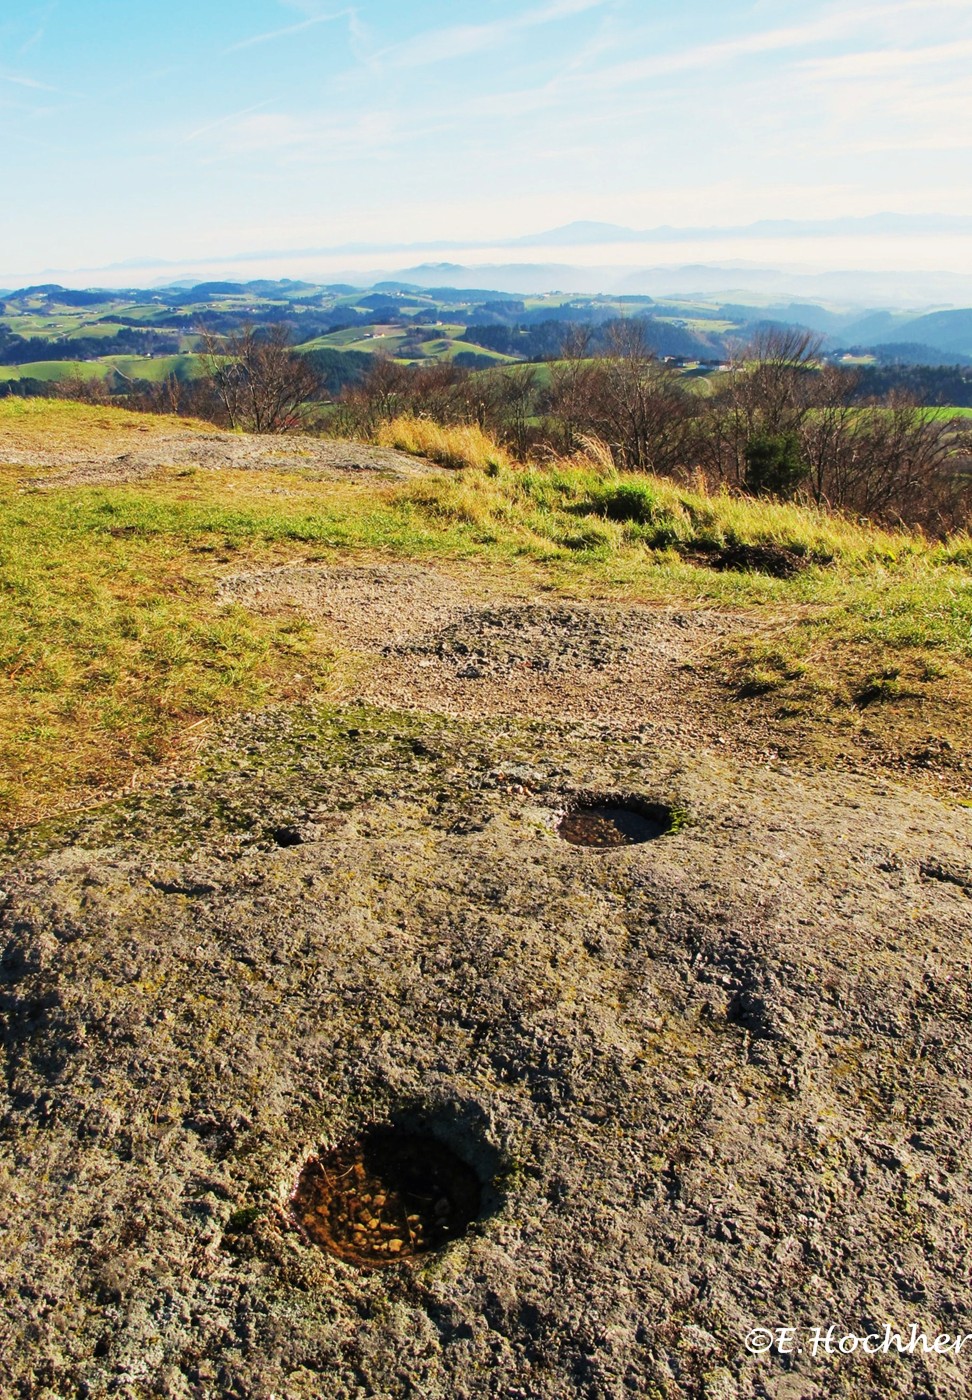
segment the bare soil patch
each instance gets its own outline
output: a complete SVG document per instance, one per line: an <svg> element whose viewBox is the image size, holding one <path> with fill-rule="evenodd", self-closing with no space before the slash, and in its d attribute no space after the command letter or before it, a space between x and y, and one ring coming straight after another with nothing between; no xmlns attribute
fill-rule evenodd
<svg viewBox="0 0 972 1400"><path fill-rule="evenodd" d="M743 622L742 616L711 611L557 600L542 595L518 596L509 580L483 576L468 566L439 567L392 563L361 566L291 566L236 576L224 582L222 597L264 610L294 609L325 626L332 644L363 659L347 693L378 703L451 715L520 715L615 720L689 738L704 732L695 664Z"/></svg>
<svg viewBox="0 0 972 1400"><path fill-rule="evenodd" d="M47 434L5 429L0 444L0 463L45 468L43 475L27 479L26 485L47 489L78 485L110 485L144 480L164 468L215 470L299 472L312 480L364 475L404 480L443 470L430 463L402 452L347 441L300 435L245 435L219 431L183 430L163 433L134 426L124 430L112 424L96 436L89 432L80 446L74 442L52 447Z"/></svg>
<svg viewBox="0 0 972 1400"><path fill-rule="evenodd" d="M220 600L238 603L267 614L283 610L299 612L326 629L335 645L380 656L390 647L405 646L418 630L452 626L476 601L490 598L502 586L467 569L446 570L414 563L369 563L357 565L292 564L230 576L220 582Z"/></svg>
<svg viewBox="0 0 972 1400"><path fill-rule="evenodd" d="M816 561L809 557L783 545L761 544L735 544L718 551L711 558L712 567L722 570L738 570L764 573L777 578L790 578L803 571Z"/></svg>
<svg viewBox="0 0 972 1400"><path fill-rule="evenodd" d="M788 695L742 693L726 673L724 650L735 638L779 637L780 619L749 612L570 599L526 591L524 584L462 564L373 563L349 565L302 564L239 574L223 581L221 597L266 612L295 610L324 628L331 646L357 661L337 696L452 716L562 718L633 726L688 751L704 746L744 755L748 760L888 774L930 792L969 798L972 749L964 720L972 702L932 697L863 706L794 705ZM949 686L956 698L969 688L959 672Z"/></svg>

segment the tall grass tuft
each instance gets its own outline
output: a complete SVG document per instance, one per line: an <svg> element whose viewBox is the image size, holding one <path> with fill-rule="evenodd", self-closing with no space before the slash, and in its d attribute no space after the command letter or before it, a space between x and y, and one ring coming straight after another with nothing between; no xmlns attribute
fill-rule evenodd
<svg viewBox="0 0 972 1400"><path fill-rule="evenodd" d="M380 426L376 436L377 445L396 449L424 457L442 466L453 469L471 468L486 473L512 469L513 463L507 451L476 424L442 425L430 419L409 415L401 415Z"/></svg>

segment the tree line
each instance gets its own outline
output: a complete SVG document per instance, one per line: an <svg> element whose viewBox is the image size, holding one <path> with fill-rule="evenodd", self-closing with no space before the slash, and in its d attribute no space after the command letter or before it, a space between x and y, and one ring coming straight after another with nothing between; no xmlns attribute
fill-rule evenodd
<svg viewBox="0 0 972 1400"><path fill-rule="evenodd" d="M606 445L617 468L692 479L701 476L709 485L779 498L799 497L872 519L916 524L938 532L966 525L972 508L972 442L969 431L906 392L867 395L864 374L820 360L820 338L803 329L767 326L735 351L723 370L707 377L705 391L653 352L642 320L612 322L607 338L593 348L591 327L574 326L561 346L561 358L545 366L524 364L470 375L447 363L414 370L387 359L376 359L363 381L345 390L328 420L330 430L370 437L381 422L403 413L428 416L444 423L474 421L525 460L551 454L570 456L593 438Z"/></svg>

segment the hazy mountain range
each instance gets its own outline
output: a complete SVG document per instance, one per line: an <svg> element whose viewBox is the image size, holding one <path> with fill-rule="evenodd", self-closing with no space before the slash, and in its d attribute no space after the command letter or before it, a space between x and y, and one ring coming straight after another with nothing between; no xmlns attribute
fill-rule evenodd
<svg viewBox="0 0 972 1400"><path fill-rule="evenodd" d="M972 217L943 215L908 215L885 213L867 216L809 220L763 220L736 226L686 226L662 225L639 230L607 222L578 220L550 229L506 239L484 240L492 249L513 249L531 247L585 247L610 244L686 242L700 240L720 241L730 238L803 238L956 235L972 235ZM420 250L427 252L469 249L471 240L436 239L409 243L353 241L331 246L312 246L288 251L288 256L364 255ZM283 256L283 251L260 255L270 257ZM138 266L135 261L124 266Z"/></svg>
<svg viewBox="0 0 972 1400"><path fill-rule="evenodd" d="M972 259L972 217L884 213L866 216L805 220L761 220L744 225L698 227L662 225L639 230L612 223L583 220L513 238L479 242L428 239L422 243L362 242L222 254L189 260L142 257L95 268L48 269L27 275L0 273L7 287L54 280L73 287L130 285L134 272L142 283L163 287L178 279L289 277L321 282L343 281L362 287L395 278L421 285L485 286L516 294L547 291L720 297L791 296L861 307L879 305L917 310L972 304ZM872 270L882 263L892 270Z"/></svg>
<svg viewBox="0 0 972 1400"><path fill-rule="evenodd" d="M425 287L448 285L460 288L489 286L499 291L522 294L550 291L692 297L696 295L735 301L756 294L771 297L790 296L857 307L926 308L972 304L972 274L926 271L867 272L856 270L807 273L742 264L692 264L643 268L589 267L555 263L494 263L471 266L446 262L426 263L392 272L377 270L348 274L340 278L362 287L393 278Z"/></svg>
<svg viewBox="0 0 972 1400"><path fill-rule="evenodd" d="M664 225L638 230L610 223L575 221L550 230L513 239L496 246L577 246L617 243L669 242L736 237L765 238L806 238L843 236L904 236L949 234L964 235L972 234L972 217L937 215L907 215L884 213L868 216L835 218L820 220L763 220L737 226L680 226Z"/></svg>

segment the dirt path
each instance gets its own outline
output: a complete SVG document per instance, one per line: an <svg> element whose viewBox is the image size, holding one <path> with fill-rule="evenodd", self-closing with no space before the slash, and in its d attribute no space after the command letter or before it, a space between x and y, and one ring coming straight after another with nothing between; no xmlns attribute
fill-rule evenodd
<svg viewBox="0 0 972 1400"><path fill-rule="evenodd" d="M313 480L363 474L403 480L443 470L430 463L397 451L346 441L296 435L246 435L186 428L166 434L143 426L136 419L123 429L109 419L101 432L86 431L80 445L70 437L61 445L51 446L48 435L29 426L19 429L5 423L0 441L0 461L10 464L47 469L25 484L51 489L74 485L108 485L147 479L161 468L174 466L207 470L301 471Z"/></svg>

